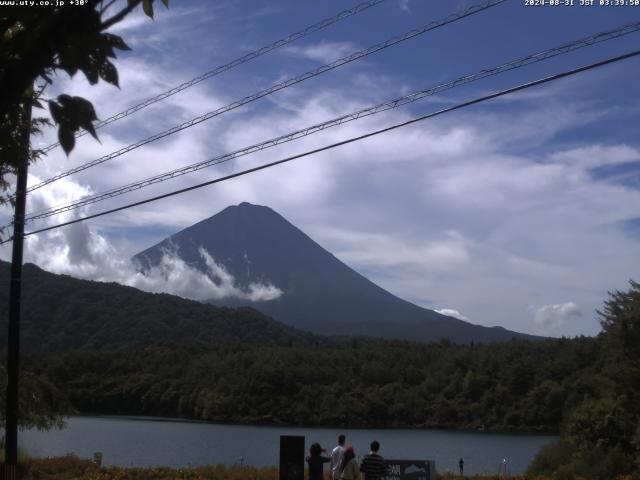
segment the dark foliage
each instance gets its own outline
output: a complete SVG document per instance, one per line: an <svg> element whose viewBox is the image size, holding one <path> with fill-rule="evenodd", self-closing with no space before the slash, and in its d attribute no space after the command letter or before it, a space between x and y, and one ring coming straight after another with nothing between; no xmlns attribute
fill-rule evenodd
<svg viewBox="0 0 640 480"><path fill-rule="evenodd" d="M395 426L477 428L500 430L556 431L566 412L583 400L577 393L593 374L593 359L597 357L599 345L595 339L582 338L573 340L534 342L517 341L488 345L460 346L444 342L429 344L383 341L361 341L339 345L275 346L258 345L205 347L168 345L116 351L87 350L32 356L28 362L34 371L50 379L69 395L72 404L84 413L168 416L223 422L391 427Z"/></svg>
<svg viewBox="0 0 640 480"><path fill-rule="evenodd" d="M120 349L128 347L170 342L178 344L227 344L247 343L284 344L325 342L324 338L288 327L250 308L236 309L212 306L166 294L152 294L114 283L92 282L46 272L31 264L24 266L23 313L21 328L21 342L23 351L47 352L81 348L90 349L110 347ZM0 345L6 346L9 264L0 261Z"/></svg>
<svg viewBox="0 0 640 480"><path fill-rule="evenodd" d="M9 188L4 176L16 173L18 165L24 165L26 152L26 161L32 161L40 155L38 151L30 151L28 135L23 134L29 130L33 132L43 125L42 119L29 120L28 106L42 108L39 98L46 85L50 84L55 73L61 70L72 76L79 72L83 73L92 86L101 79L115 86L119 86L117 69L111 61L117 57L115 51L129 49L121 37L105 31L120 21L141 3L146 15L153 17L153 0L133 0L110 2L102 0L84 0L83 5L78 7L68 5L40 7L26 5L0 9L0 118L0 190ZM75 143L74 135L81 127L97 138L92 122L98 119L91 103L83 98L63 94L48 102L52 118L58 126L58 138L67 155L73 148ZM38 83L38 91L33 91L34 83ZM168 0L163 0L164 5L168 6Z"/></svg>
<svg viewBox="0 0 640 480"><path fill-rule="evenodd" d="M631 280L631 288L624 292L617 291L612 293L600 313L603 330L597 340L600 346L594 374L586 377L580 389L582 400L571 408L562 425L560 442L541 451L533 464L531 473L547 474L559 479L580 477L592 480L608 480L621 475L628 475L636 480L640 476L640 284Z"/></svg>
<svg viewBox="0 0 640 480"><path fill-rule="evenodd" d="M23 370L21 373L19 395L18 401L20 414L18 423L21 428L36 428L42 430L47 430L53 428L61 428L64 424L61 412L76 413L66 397L56 385L48 379L32 372ZM5 422L6 388L2 388L0 392L0 425L4 426ZM6 358L3 358L0 367L0 382L2 386L7 385Z"/></svg>

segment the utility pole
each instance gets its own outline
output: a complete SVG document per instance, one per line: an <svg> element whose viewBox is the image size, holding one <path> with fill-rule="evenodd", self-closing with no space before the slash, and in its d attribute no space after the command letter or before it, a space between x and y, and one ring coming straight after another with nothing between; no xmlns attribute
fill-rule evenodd
<svg viewBox="0 0 640 480"><path fill-rule="evenodd" d="M17 171L14 217L13 246L10 279L7 360L7 379L5 441L5 455L4 480L15 480L17 464L17 436L19 411L18 406L19 355L20 339L20 321L24 232L27 180L30 144L32 90L30 89L24 99L22 132L21 137L24 147Z"/></svg>

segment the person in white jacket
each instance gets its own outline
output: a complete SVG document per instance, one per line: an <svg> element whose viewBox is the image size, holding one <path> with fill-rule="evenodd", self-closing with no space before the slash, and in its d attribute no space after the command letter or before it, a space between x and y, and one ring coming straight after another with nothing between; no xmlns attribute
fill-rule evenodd
<svg viewBox="0 0 640 480"><path fill-rule="evenodd" d="M330 456L331 460L330 464L330 468L332 480L339 480L340 476L340 469L342 464L342 460L345 449L344 445L346 439L344 434L340 434L338 437L338 444L332 451Z"/></svg>

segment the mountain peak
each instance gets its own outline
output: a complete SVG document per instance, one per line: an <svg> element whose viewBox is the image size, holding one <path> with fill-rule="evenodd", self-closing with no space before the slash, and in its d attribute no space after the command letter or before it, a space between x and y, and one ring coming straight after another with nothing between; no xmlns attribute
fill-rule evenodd
<svg viewBox="0 0 640 480"><path fill-rule="evenodd" d="M193 225L192 227L201 223L207 223L211 221L215 221L220 219L220 217L231 216L243 216L245 219L247 215L253 221L256 217L265 216L274 216L282 218L277 212L267 206L254 204L245 201L235 205L231 205L214 215Z"/></svg>
<svg viewBox="0 0 640 480"><path fill-rule="evenodd" d="M414 305L387 292L346 265L271 208L242 202L185 229L156 245L136 255L133 260L145 271L161 262L166 251L174 251L186 264L207 274L215 281L216 275L211 269L211 259L227 273L237 291L247 291L256 285L272 286L283 293L276 298L254 301L243 298L225 298L211 301L217 304L230 306L251 305L278 320L300 328L326 334L360 334L410 339L437 340L444 338L459 342L503 340L526 336L513 332L496 330L472 324ZM207 261L202 253L203 248L211 258Z"/></svg>
<svg viewBox="0 0 640 480"><path fill-rule="evenodd" d="M255 205L245 201L243 202L234 207L247 208L268 208L268 207L260 205Z"/></svg>
<svg viewBox="0 0 640 480"><path fill-rule="evenodd" d="M223 211L227 210L238 211L273 211L272 209L266 206L253 204L245 201L240 203L237 205L232 205L228 207Z"/></svg>

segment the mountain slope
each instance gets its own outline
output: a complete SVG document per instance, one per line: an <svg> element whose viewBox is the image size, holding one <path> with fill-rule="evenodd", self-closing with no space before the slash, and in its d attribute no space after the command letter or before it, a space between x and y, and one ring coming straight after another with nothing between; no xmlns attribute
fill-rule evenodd
<svg viewBox="0 0 640 480"><path fill-rule="evenodd" d="M323 343L324 339L279 323L251 308L232 309L213 306L166 294L153 294L113 283L93 282L47 272L27 263L24 267L21 333L21 344L24 349L34 351L58 351L74 348L89 348L142 346L161 343L206 345L247 343L260 344L298 344ZM6 345L8 306L8 284L10 264L0 261L0 345Z"/></svg>
<svg viewBox="0 0 640 480"><path fill-rule="evenodd" d="M438 340L445 338L457 342L508 340L512 338L537 338L509 331L499 327L489 328L471 324L412 304L393 295L351 269L270 208L243 203L237 206L231 206L216 215L183 230L132 258L143 272L159 264L166 251L176 254L191 266L205 272L209 269L199 250L203 248L234 277L237 285L246 288L253 282L272 283L284 293L275 300L251 302L247 300L227 298L213 303L235 306L250 305L285 323L303 329L326 334L359 334L417 340Z"/></svg>

